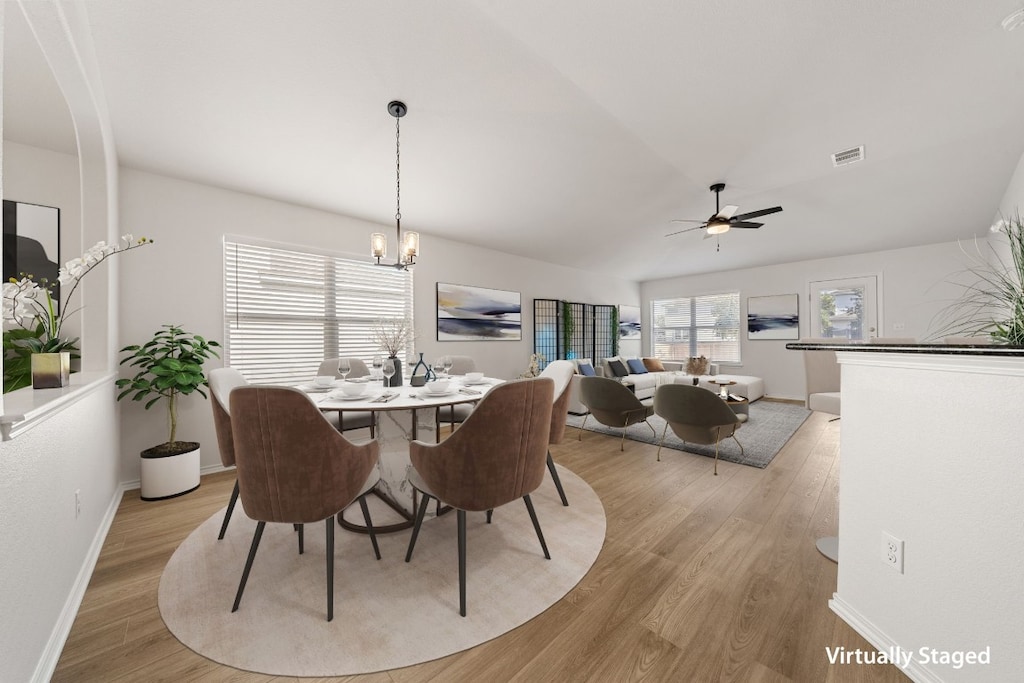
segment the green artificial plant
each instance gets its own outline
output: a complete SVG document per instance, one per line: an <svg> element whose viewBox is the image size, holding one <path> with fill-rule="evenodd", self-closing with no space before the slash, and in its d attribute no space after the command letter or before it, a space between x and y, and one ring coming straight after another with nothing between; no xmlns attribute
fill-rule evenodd
<svg viewBox="0 0 1024 683"><path fill-rule="evenodd" d="M177 325L164 325L153 336L151 340L141 345L128 345L120 351L129 354L120 360L122 365L126 363L139 369L133 378L117 380L116 385L124 390L117 396L118 401L130 395L133 401L147 400L145 406L147 410L163 399L167 400L170 424L168 441L155 448L169 452L179 452L184 445L192 442L176 442L177 412L177 402L179 395L201 394L205 399L208 395L202 390L208 383L202 365L212 356L220 358L214 347L220 347L219 343L184 331Z"/></svg>
<svg viewBox="0 0 1024 683"><path fill-rule="evenodd" d="M941 327L933 336L988 336L993 343L1024 346L1024 223L1018 212L1013 218L999 220L991 229L995 236L1004 236L1009 253L1009 262L991 242L987 244L988 249L984 250L976 242L974 252L963 249L969 263L963 273L969 280L950 283L964 290L959 298L940 312Z"/></svg>

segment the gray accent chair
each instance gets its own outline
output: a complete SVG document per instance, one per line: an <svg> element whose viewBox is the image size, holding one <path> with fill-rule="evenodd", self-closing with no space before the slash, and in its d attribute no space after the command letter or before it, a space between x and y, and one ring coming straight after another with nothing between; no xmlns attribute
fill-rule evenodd
<svg viewBox="0 0 1024 683"><path fill-rule="evenodd" d="M584 420L579 430L579 440L582 440L582 434L587 420L591 414L599 423L611 427L622 428L622 436L619 449L624 451L624 443L627 426L642 422L646 424L656 436L656 430L647 420L653 413L653 406L648 402L641 401L625 385L614 379L595 376L584 376L579 378L580 400L590 411Z"/></svg>
<svg viewBox="0 0 1024 683"><path fill-rule="evenodd" d="M222 465L226 468L235 466L234 441L232 434L229 410L229 396L232 389L248 384L239 371L229 367L214 368L209 372L208 381L211 393L211 403L216 434ZM217 540L223 539L239 495L239 485L237 477Z"/></svg>
<svg viewBox="0 0 1024 683"><path fill-rule="evenodd" d="M683 384L666 384L658 387L654 399L654 413L666 420L656 458L660 461L660 453L667 431L670 427L677 437L686 442L715 446L714 474L716 475L720 440L732 437L743 451L743 446L734 435L743 423L740 418L719 395L702 387Z"/></svg>
<svg viewBox="0 0 1024 683"><path fill-rule="evenodd" d="M371 438L375 438L375 414L371 411L337 411L336 413L327 414L329 419L336 428L343 432L358 429L369 428ZM321 363L317 372L318 376L332 375L337 379L342 379L341 375L338 371L338 365L341 358L331 358L325 360ZM364 361L358 358L348 357L351 370L347 379L353 379L361 377L368 377L370 373L368 368Z"/></svg>
<svg viewBox="0 0 1024 683"><path fill-rule="evenodd" d="M840 387L841 371L834 351L820 350L804 350L803 355L805 369L806 391L805 405L808 409L832 414L837 416L841 415ZM799 341L803 343L848 344L851 340L826 338L807 338Z"/></svg>
<svg viewBox="0 0 1024 683"><path fill-rule="evenodd" d="M476 406L476 402L448 405L440 409L437 424L438 434L436 438L440 439L440 427L442 419L450 424L451 428L454 429L455 424L460 424L464 422ZM477 372L475 361L471 356L459 355L449 355L452 361L452 365L449 371L450 376L463 375L469 372Z"/></svg>
<svg viewBox="0 0 1024 683"><path fill-rule="evenodd" d="M551 378L555 383L550 435L546 462L553 481L555 485L563 506L569 505L552 457L550 451L550 445L559 444L563 439L565 430L571 391L570 387L571 381L575 374L576 366L572 361L564 360L554 360L546 366L539 376Z"/></svg>
<svg viewBox="0 0 1024 683"><path fill-rule="evenodd" d="M318 376L331 375L338 379L343 378L338 371L338 365L342 358L330 358L323 361L320 365L317 374ZM359 358L349 357L350 371L348 378L353 379L370 375L369 369L363 360Z"/></svg>

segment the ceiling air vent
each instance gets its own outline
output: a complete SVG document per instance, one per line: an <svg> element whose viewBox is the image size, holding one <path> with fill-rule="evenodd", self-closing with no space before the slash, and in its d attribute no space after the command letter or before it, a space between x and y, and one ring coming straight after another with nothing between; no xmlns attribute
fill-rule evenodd
<svg viewBox="0 0 1024 683"><path fill-rule="evenodd" d="M864 145L837 152L831 155L834 167L839 167L864 160Z"/></svg>

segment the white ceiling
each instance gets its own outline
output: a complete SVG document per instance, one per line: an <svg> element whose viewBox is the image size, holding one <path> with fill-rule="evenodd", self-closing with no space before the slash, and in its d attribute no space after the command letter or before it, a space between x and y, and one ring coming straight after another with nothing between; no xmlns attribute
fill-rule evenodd
<svg viewBox="0 0 1024 683"><path fill-rule="evenodd" d="M394 225L394 122L385 109L391 99L402 99L410 109L402 124L402 228L421 230L423 259L430 258L430 234L637 281L954 240L987 231L1024 147L1024 28L1009 34L999 24L1023 0L839 1L567 0L440 0L416 4L365 0L87 0L88 11L119 156L122 164ZM8 39L5 138L60 150L68 139L38 132L59 123L38 74L24 75L34 60L9 58L21 39ZM707 218L715 207L709 184L726 181L722 204L738 204L741 212L782 204L761 230L734 230L721 237L721 252L697 231L669 238L673 218ZM835 170L830 153L865 144L866 161ZM8 19L8 35L20 27Z"/></svg>

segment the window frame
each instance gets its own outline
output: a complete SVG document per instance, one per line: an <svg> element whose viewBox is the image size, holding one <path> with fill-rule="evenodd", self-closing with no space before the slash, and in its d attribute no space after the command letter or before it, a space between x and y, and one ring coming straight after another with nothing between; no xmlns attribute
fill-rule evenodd
<svg viewBox="0 0 1024 683"><path fill-rule="evenodd" d="M405 318L414 322L414 279L411 272L376 265L369 257L315 247L227 233L222 239L224 364L238 369L249 382L290 386L313 378L324 358L357 357L369 363L374 355L384 355L372 339L370 329L377 320ZM279 304L287 295L296 300L296 308L285 309ZM409 343L399 355L407 363L411 357L412 349ZM375 300L374 309L363 314L368 299ZM242 327L255 323L248 336ZM259 280L265 277L270 281L265 287ZM301 335L293 344L291 334Z"/></svg>
<svg viewBox="0 0 1024 683"><path fill-rule="evenodd" d="M687 358L699 356L703 352L710 362L725 365L742 365L742 327L741 293L738 289L650 300L649 307L651 323L650 350L653 356L660 357L658 350L659 344L663 347L673 343L662 339L662 331L682 332L685 339L675 342L680 345L684 342L688 345ZM709 307L714 305L715 300L730 296L735 307L735 327L723 327L717 324L699 324L707 312L701 309L701 303ZM735 356L717 357L702 349L701 331L704 331L704 349L707 344L713 344L712 348L724 348L722 343L708 340L706 332L719 329L734 331L735 336L734 340L721 340L722 342L735 341ZM670 303L689 304L688 323L684 325L658 325L659 316L665 315L658 308ZM681 358L665 358L669 360L685 360Z"/></svg>

